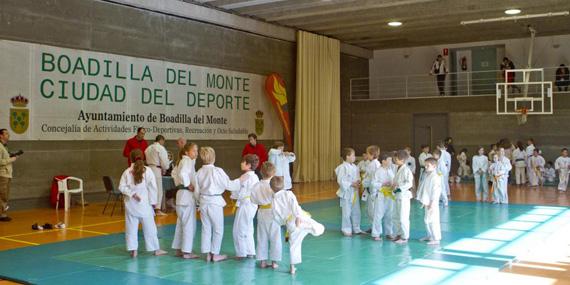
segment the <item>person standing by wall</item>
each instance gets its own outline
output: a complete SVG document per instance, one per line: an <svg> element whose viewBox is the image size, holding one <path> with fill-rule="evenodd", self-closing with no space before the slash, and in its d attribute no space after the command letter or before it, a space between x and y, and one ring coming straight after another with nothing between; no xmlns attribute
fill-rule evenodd
<svg viewBox="0 0 570 285"><path fill-rule="evenodd" d="M568 91L568 87L570 84L570 72L568 68L564 64L560 64L559 68L556 71L555 85L556 85L559 92L563 92L562 91L566 92Z"/></svg>
<svg viewBox="0 0 570 285"><path fill-rule="evenodd" d="M257 135L251 132L248 136L249 143L245 146L242 152L242 159L245 155L250 154L254 154L258 156L259 158L259 164L257 165L263 165L264 162L268 160L268 153L264 145L260 143L257 142ZM258 177L261 177L261 173L259 171L259 167L254 170Z"/></svg>
<svg viewBox="0 0 570 285"><path fill-rule="evenodd" d="M144 138L146 132L145 128L139 127L137 130L137 134L126 142L123 152L123 156L127 158L129 166L131 165L130 154L131 151L135 149L140 149L143 154L144 154L146 149L148 146L148 144Z"/></svg>
<svg viewBox="0 0 570 285"><path fill-rule="evenodd" d="M445 81L446 75L448 72L447 67L445 61L442 56L443 55L438 55L432 66L430 73L430 75L434 75L436 76L437 86L439 93L440 96L445 96Z"/></svg>
<svg viewBox="0 0 570 285"><path fill-rule="evenodd" d="M7 148L7 144L9 140L10 135L7 129L0 129L0 222L7 222L11 221L11 218L7 216L8 204L9 197L10 191L10 182L11 184L13 170L12 169L12 164L17 160L18 156L11 156Z"/></svg>
<svg viewBox="0 0 570 285"><path fill-rule="evenodd" d="M155 206L155 210L156 214L161 216L166 214L162 212L163 200L164 196L164 192L162 178L166 171L169 167L169 161L167 152L164 146L165 142L165 137L159 134L156 138L154 143L145 150L144 155L146 158L146 162L147 164L154 174L157 185L157 203Z"/></svg>

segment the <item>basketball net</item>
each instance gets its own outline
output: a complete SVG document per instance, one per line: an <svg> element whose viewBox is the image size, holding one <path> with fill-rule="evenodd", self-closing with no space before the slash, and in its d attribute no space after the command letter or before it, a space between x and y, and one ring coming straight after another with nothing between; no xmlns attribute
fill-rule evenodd
<svg viewBox="0 0 570 285"><path fill-rule="evenodd" d="M521 125L525 124L527 121L528 109L524 107L522 108L517 110L518 115L517 116L518 124Z"/></svg>

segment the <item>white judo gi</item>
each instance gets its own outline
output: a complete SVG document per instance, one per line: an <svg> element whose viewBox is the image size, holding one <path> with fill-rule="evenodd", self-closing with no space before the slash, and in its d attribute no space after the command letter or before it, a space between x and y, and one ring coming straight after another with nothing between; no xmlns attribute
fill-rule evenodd
<svg viewBox="0 0 570 285"><path fill-rule="evenodd" d="M374 177L371 183L372 185L371 189L374 189L372 196L375 196L374 213L372 224L372 228L371 237L379 237L383 235L392 236L393 234L393 215L395 199L391 185L395 175L391 167L384 167L382 166L376 170Z"/></svg>
<svg viewBox="0 0 570 285"><path fill-rule="evenodd" d="M435 170L425 176L425 178L419 186L417 194L417 200L424 206L424 221L426 226L427 236L431 241L441 241L441 235L440 216L439 207L439 197L443 188L441 184L442 180L441 176Z"/></svg>
<svg viewBox="0 0 570 285"><path fill-rule="evenodd" d="M363 193L363 201L365 201L367 210L366 209L368 219L371 224L374 217L374 208L375 198L372 194L370 188L372 187L371 182L373 178L376 171L381 165L378 159L374 159L369 162L362 182L364 189L367 193Z"/></svg>
<svg viewBox="0 0 570 285"><path fill-rule="evenodd" d="M358 196L358 189L351 186L352 184L360 180L360 176L358 168L353 164L345 161L335 169L335 172L339 188L336 194L340 199L340 205L342 214L341 227L341 231L345 234L360 233L361 231L360 225L361 219L360 204L360 200Z"/></svg>
<svg viewBox="0 0 570 285"><path fill-rule="evenodd" d="M568 183L569 172L570 166L570 157L565 157L561 156L555 160L555 169L558 170L559 175L559 179L558 190L562 191L566 191Z"/></svg>
<svg viewBox="0 0 570 285"><path fill-rule="evenodd" d="M489 170L493 178L493 185L494 189L493 198L496 203L508 204L508 179L509 173L512 168L510 161L505 157L501 158L490 166Z"/></svg>
<svg viewBox="0 0 570 285"><path fill-rule="evenodd" d="M147 164L154 174L156 179L157 189L157 199L156 208L161 209L163 201L164 193L162 181L162 174L169 168L169 164L168 155L166 149L160 143L156 142L151 145L145 150L145 158Z"/></svg>
<svg viewBox="0 0 570 285"><path fill-rule="evenodd" d="M291 152L286 153L280 150L276 149L270 149L268 156L268 161L272 163L275 167L276 171L275 172L275 176L284 176L284 189L288 190L292 189L292 181L290 171L290 163L294 162L296 158L295 154Z"/></svg>
<svg viewBox="0 0 570 285"><path fill-rule="evenodd" d="M296 198L292 191L281 190L274 194L273 207L273 212L275 220L279 225L286 225L287 230L289 233L290 257L290 263L294 265L302 262L302 244L303 240L308 233L314 236L319 236L324 233L325 227L321 224L312 219L308 213L302 210L298 203ZM300 225L296 225L296 221L298 217L301 221Z"/></svg>
<svg viewBox="0 0 570 285"><path fill-rule="evenodd" d="M460 178L465 177L469 175L469 167L467 164L468 156L463 152L456 156L459 163L459 166L457 174Z"/></svg>
<svg viewBox="0 0 570 285"><path fill-rule="evenodd" d="M445 190L445 185L449 184L445 174L448 170L445 161L440 157L437 161L437 165L436 170L442 180L442 185L443 189L440 194L440 198L442 201L443 205L447 206L448 204L448 198L447 194Z"/></svg>
<svg viewBox="0 0 570 285"><path fill-rule="evenodd" d="M227 204L222 196L224 190L236 191L240 189L240 180L230 180L227 174L221 168L215 167L212 163L201 167L197 172L193 181L195 197L198 197L202 225L201 242L201 252L219 255L224 231L224 222L223 207Z"/></svg>
<svg viewBox="0 0 570 285"><path fill-rule="evenodd" d="M405 162L406 166L410 169L413 175L415 175L416 171L416 162L414 157L410 155L406 161Z"/></svg>
<svg viewBox="0 0 570 285"><path fill-rule="evenodd" d="M529 158L529 167L530 165L528 176L529 182L531 186L537 186L541 183L543 182L542 171L544 170L545 162L544 158L540 155L534 156L534 155Z"/></svg>
<svg viewBox="0 0 570 285"><path fill-rule="evenodd" d="M184 155L178 165L173 170L173 176L176 185L183 185L184 189L179 189L176 194L176 206L177 220L174 237L171 248L180 250L185 253L192 253L193 245L196 229L196 198L193 193L188 189L196 173L195 168L196 160Z"/></svg>
<svg viewBox="0 0 570 285"><path fill-rule="evenodd" d="M139 223L142 223L142 227L145 243L146 251L155 251L160 249L157 233L157 228L154 219L154 212L153 207L157 202L157 189L155 176L150 168L146 167L143 176L142 182L135 185L133 173L133 164L129 168L124 171L121 177L119 185L119 191L124 195L125 213L125 238L128 251L138 250L138 231ZM134 193L141 199L137 202L133 197Z"/></svg>
<svg viewBox="0 0 570 285"><path fill-rule="evenodd" d="M441 149L441 155L440 159L442 159L445 164L446 170L443 174L445 182L443 186L445 190L441 193L444 193L449 196L450 194L449 178L451 170L451 154L444 149Z"/></svg>
<svg viewBox="0 0 570 285"><path fill-rule="evenodd" d="M487 155L477 155L472 158L473 171L475 183L475 193L477 201L487 201L488 197L488 179L487 175L489 167L489 163Z"/></svg>
<svg viewBox="0 0 570 285"><path fill-rule="evenodd" d="M420 175L418 181L419 179L420 183L423 178L423 174L425 170L425 160L432 157L432 154L423 152L419 155L418 160L420 168Z"/></svg>
<svg viewBox="0 0 570 285"><path fill-rule="evenodd" d="M282 257L282 247L281 226L275 221L273 213L273 201L274 193L270 186L270 179L263 179L253 186L251 193L251 201L259 206L257 214L257 250L256 259L262 261L266 260L277 261L281 261Z"/></svg>
<svg viewBox="0 0 570 285"><path fill-rule="evenodd" d="M398 170L394 177L394 184L396 200L393 218L395 235L399 236L405 240L409 239L410 225L410 201L413 197L412 193L410 190L413 185L413 175L407 166L403 165L398 168Z"/></svg>
<svg viewBox="0 0 570 285"><path fill-rule="evenodd" d="M237 210L235 214L233 228L233 235L234 245L237 257L255 256L254 224L254 219L258 206L251 201L251 193L253 186L259 182L259 178L254 171L249 171L244 174L247 175L248 179L242 182L238 191L233 191L230 198L236 200L236 204Z"/></svg>
<svg viewBox="0 0 570 285"><path fill-rule="evenodd" d="M527 158L527 154L525 150L521 150L517 148L513 151L512 155L514 160L516 185L526 184L526 178Z"/></svg>

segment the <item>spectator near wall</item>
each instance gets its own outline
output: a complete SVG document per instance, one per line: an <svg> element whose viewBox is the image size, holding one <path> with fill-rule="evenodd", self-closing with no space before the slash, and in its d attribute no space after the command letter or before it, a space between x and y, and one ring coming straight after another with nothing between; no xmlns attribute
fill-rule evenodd
<svg viewBox="0 0 570 285"><path fill-rule="evenodd" d="M259 162L258 166L262 166L264 162L268 160L268 153L264 145L260 143L257 142L257 135L253 133L252 133L248 135L248 137L249 143L245 146L242 152L242 157L243 157L248 154L256 154L259 158ZM261 173L259 171L260 167L258 167L253 171L260 177L261 177Z"/></svg>
<svg viewBox="0 0 570 285"><path fill-rule="evenodd" d="M135 149L140 149L143 154L148 146L147 142L144 138L146 131L144 128L140 127L137 130L137 134L126 142L123 152L123 156L127 158L129 167L131 165L130 156L131 151Z"/></svg>
<svg viewBox="0 0 570 285"><path fill-rule="evenodd" d="M432 66L430 73L431 75L435 75L436 76L437 86L439 93L440 96L445 96L445 81L446 75L448 72L447 67L445 61L442 56L443 55L438 55Z"/></svg>
<svg viewBox="0 0 570 285"><path fill-rule="evenodd" d="M556 71L555 85L556 85L559 92L563 92L562 91L566 92L568 91L568 87L570 84L570 73L568 67L567 67L563 64L562 63Z"/></svg>

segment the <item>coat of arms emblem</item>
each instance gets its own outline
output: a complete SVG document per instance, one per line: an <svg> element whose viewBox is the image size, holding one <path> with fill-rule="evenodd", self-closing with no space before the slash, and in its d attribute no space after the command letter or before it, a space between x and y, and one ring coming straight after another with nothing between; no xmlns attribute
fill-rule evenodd
<svg viewBox="0 0 570 285"><path fill-rule="evenodd" d="M13 132L17 134L23 134L28 129L29 123L29 110L30 109L26 108L28 103L28 99L20 95L13 97L9 100L12 104L12 108L10 108L10 126Z"/></svg>

